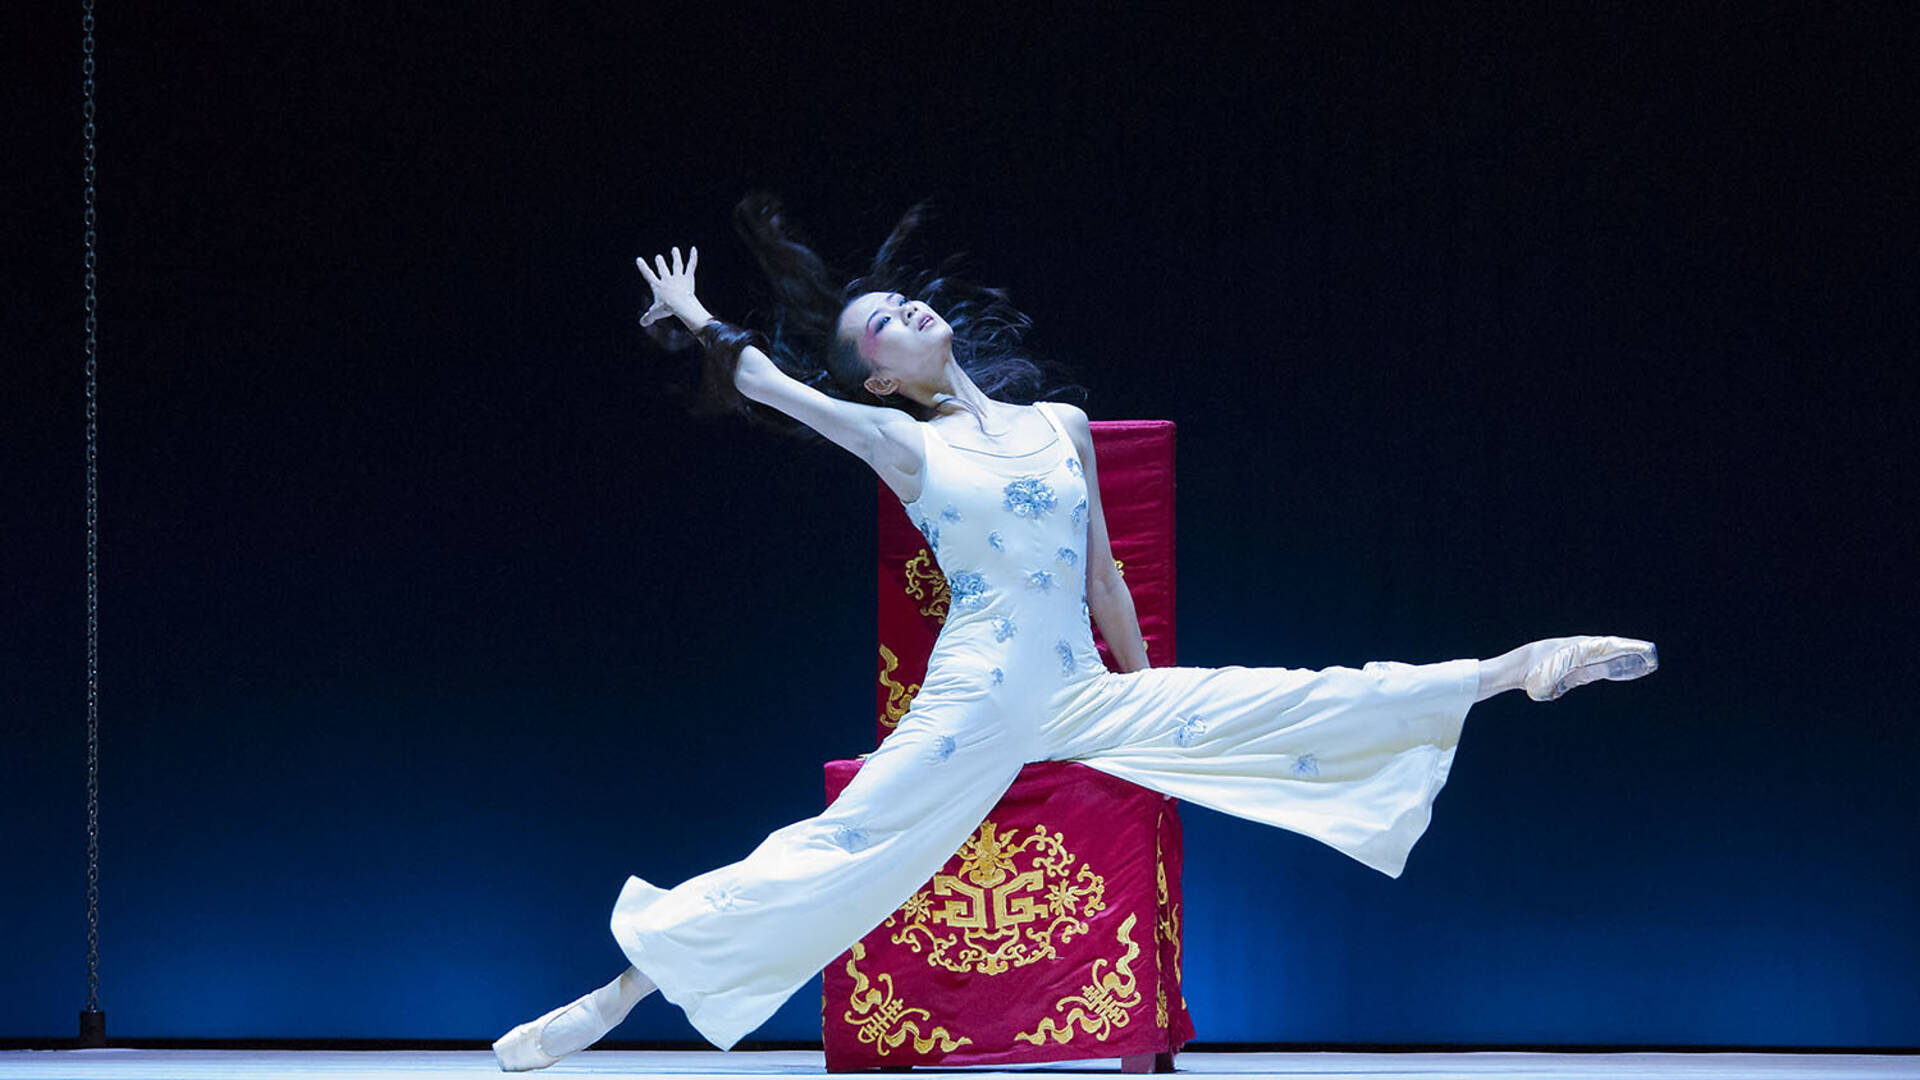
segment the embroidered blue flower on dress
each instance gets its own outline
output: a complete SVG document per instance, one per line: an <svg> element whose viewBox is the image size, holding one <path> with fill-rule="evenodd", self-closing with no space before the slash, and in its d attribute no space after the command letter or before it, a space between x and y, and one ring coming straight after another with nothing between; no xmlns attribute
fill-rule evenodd
<svg viewBox="0 0 1920 1080"><path fill-rule="evenodd" d="M1056 495L1043 478L1030 477L1012 481L1006 485L1003 491L1005 508L1017 516L1035 519L1040 518L1053 509L1056 502Z"/></svg>
<svg viewBox="0 0 1920 1080"><path fill-rule="evenodd" d="M738 887L732 883L712 887L704 894L704 898L711 908L717 911L733 910L738 904Z"/></svg>
<svg viewBox="0 0 1920 1080"><path fill-rule="evenodd" d="M1014 636L1017 631L1017 626L1012 618L1002 617L995 617L991 624L996 642L1003 642Z"/></svg>
<svg viewBox="0 0 1920 1080"><path fill-rule="evenodd" d="M1072 455L1067 458L1066 465L1072 475L1078 478L1083 476L1083 472L1081 464L1076 455Z"/></svg>
<svg viewBox="0 0 1920 1080"><path fill-rule="evenodd" d="M950 504L941 509L940 516L944 521L951 522L958 522L962 520L960 512Z"/></svg>
<svg viewBox="0 0 1920 1080"><path fill-rule="evenodd" d="M1174 739L1180 747L1189 747L1206 731L1207 725L1201 715L1197 713L1177 718Z"/></svg>
<svg viewBox="0 0 1920 1080"><path fill-rule="evenodd" d="M951 758L957 747L957 740L950 733L937 736L930 748L931 753L936 761L943 762Z"/></svg>
<svg viewBox="0 0 1920 1080"><path fill-rule="evenodd" d="M993 685L997 686L1002 684L1004 680L1004 673L998 666L991 669Z"/></svg>
<svg viewBox="0 0 1920 1080"><path fill-rule="evenodd" d="M989 588L982 575L971 571L958 571L947 576L952 606L957 609L969 610L983 607L988 601Z"/></svg>
<svg viewBox="0 0 1920 1080"><path fill-rule="evenodd" d="M1005 550L1002 534L998 530L988 533L987 540L989 546L995 550L1001 551Z"/></svg>
<svg viewBox="0 0 1920 1080"><path fill-rule="evenodd" d="M930 521L914 522L926 539L933 554L938 555L939 527Z"/></svg>
<svg viewBox="0 0 1920 1080"><path fill-rule="evenodd" d="M1073 649L1070 643L1062 639L1056 642L1055 650L1061 661L1061 670L1063 675L1071 674L1075 666L1075 659Z"/></svg>
<svg viewBox="0 0 1920 1080"><path fill-rule="evenodd" d="M831 836L832 842L851 853L860 850L870 844L869 834L863 829L843 824L835 828Z"/></svg>
<svg viewBox="0 0 1920 1080"><path fill-rule="evenodd" d="M1056 553L1056 559L1071 568L1077 565L1078 555L1072 548L1066 547L1060 547Z"/></svg>
<svg viewBox="0 0 1920 1080"><path fill-rule="evenodd" d="M1319 772L1319 767L1315 754L1309 753L1297 758L1291 769L1297 776L1317 776Z"/></svg>
<svg viewBox="0 0 1920 1080"><path fill-rule="evenodd" d="M1071 521L1073 525L1078 526L1082 524L1082 519L1088 509L1087 499L1083 498L1076 503L1071 512Z"/></svg>
<svg viewBox="0 0 1920 1080"><path fill-rule="evenodd" d="M1043 593L1050 593L1055 583L1054 575L1048 570L1033 570L1028 572L1027 579L1027 586Z"/></svg>

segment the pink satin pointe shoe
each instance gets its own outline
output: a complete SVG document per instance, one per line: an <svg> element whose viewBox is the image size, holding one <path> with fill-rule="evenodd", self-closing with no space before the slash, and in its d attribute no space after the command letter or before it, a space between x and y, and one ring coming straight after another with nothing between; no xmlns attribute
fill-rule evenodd
<svg viewBox="0 0 1920 1080"><path fill-rule="evenodd" d="M584 1049L606 1034L612 1026L602 1021L591 994L514 1028L491 1045L502 1071L528 1071L548 1067L564 1057Z"/></svg>
<svg viewBox="0 0 1920 1080"><path fill-rule="evenodd" d="M1523 684L1528 696L1535 701L1552 701L1571 689L1601 679L1624 681L1644 676L1658 667L1657 650L1653 643L1629 638L1606 636L1588 636L1577 638L1554 650L1528 673Z"/></svg>

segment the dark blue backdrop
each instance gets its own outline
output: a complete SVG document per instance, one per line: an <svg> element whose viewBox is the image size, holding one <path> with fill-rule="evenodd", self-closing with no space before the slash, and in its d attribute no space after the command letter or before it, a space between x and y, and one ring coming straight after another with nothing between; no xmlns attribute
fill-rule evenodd
<svg viewBox="0 0 1920 1080"><path fill-rule="evenodd" d="M491 1037L620 971L605 916L626 873L667 884L730 859L821 803L820 762L869 748L873 652L872 477L844 453L687 415L666 389L691 383L690 359L651 352L633 322L647 295L631 258L697 242L708 305L746 319L755 273L726 216L749 186L773 187L831 252L868 252L906 204L937 198L930 250L964 249L1037 320L1033 346L1090 388L1089 414L1178 421L1181 662L1302 666L1491 655L1537 636L1614 632L1658 641L1662 671L1539 706L1511 693L1475 708L1432 827L1397 882L1297 836L1189 809L1187 980L1205 1040L1900 1045L1920 1030L1915 860L1910 396L1913 223L1910 55L1892 21L1746 7L1716 16L1439 9L1150 16L1090 7L1008 16L876 7L839 20L787 10L672 16L611 3L292 10L229 4L117 6L101 15L103 998L115 1037ZM14 230L5 271L3 769L0 1037L69 1036L85 994L78 14L15 4L4 17ZM816 1038L818 992L805 989L757 1037ZM694 1038L678 1010L650 1001L619 1037Z"/></svg>

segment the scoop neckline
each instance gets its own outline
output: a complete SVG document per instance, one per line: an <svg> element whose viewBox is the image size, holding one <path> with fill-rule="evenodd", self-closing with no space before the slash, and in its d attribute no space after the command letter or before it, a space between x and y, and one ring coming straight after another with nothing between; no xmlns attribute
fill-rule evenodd
<svg viewBox="0 0 1920 1080"><path fill-rule="evenodd" d="M1070 442L1062 425L1046 410L1040 407L1040 403L1032 403L1018 408L1031 409L1039 413L1048 427L1052 429L1053 437L1048 442L1033 449L1015 454L1001 454L955 444L948 440L940 433L932 422L923 422L926 429L936 437L947 448L984 458L1002 461L1015 461L1031 458L1063 442Z"/></svg>
<svg viewBox="0 0 1920 1080"><path fill-rule="evenodd" d="M1067 434L1065 426L1037 403L1023 407L1036 409L1056 432L1053 442L1022 455L1019 459L1009 458L994 458L977 451L965 451L975 456L956 459L984 472L1002 479L1019 479L1045 477L1071 460L1078 461L1078 451ZM989 467L981 459L1021 462L1046 449L1057 445L1061 446L1062 450L1056 461L1042 469L1020 468L1012 472L1002 472ZM910 511L926 502L931 490L932 454L928 453L922 490L918 498L901 504ZM940 446L959 453L963 448L953 446L928 422L922 421L922 427Z"/></svg>

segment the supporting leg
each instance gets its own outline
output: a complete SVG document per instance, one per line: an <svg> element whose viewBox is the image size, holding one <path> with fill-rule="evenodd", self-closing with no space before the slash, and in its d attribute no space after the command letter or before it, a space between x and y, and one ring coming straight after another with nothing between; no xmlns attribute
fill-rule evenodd
<svg viewBox="0 0 1920 1080"><path fill-rule="evenodd" d="M977 707L967 698L958 706L916 704L823 813L776 829L745 858L687 879L669 891L630 875L614 907L609 926L628 959L659 984L667 998L684 1009L691 1024L715 1047L725 1051L768 1018L797 990L881 922L937 872L988 815L1034 751L1018 728L965 711Z"/></svg>
<svg viewBox="0 0 1920 1080"><path fill-rule="evenodd" d="M545 1067L600 1040L626 1017L637 1003L656 988L652 981L631 965L619 977L595 991L527 1023L519 1025L492 1045L502 1071L526 1071Z"/></svg>

